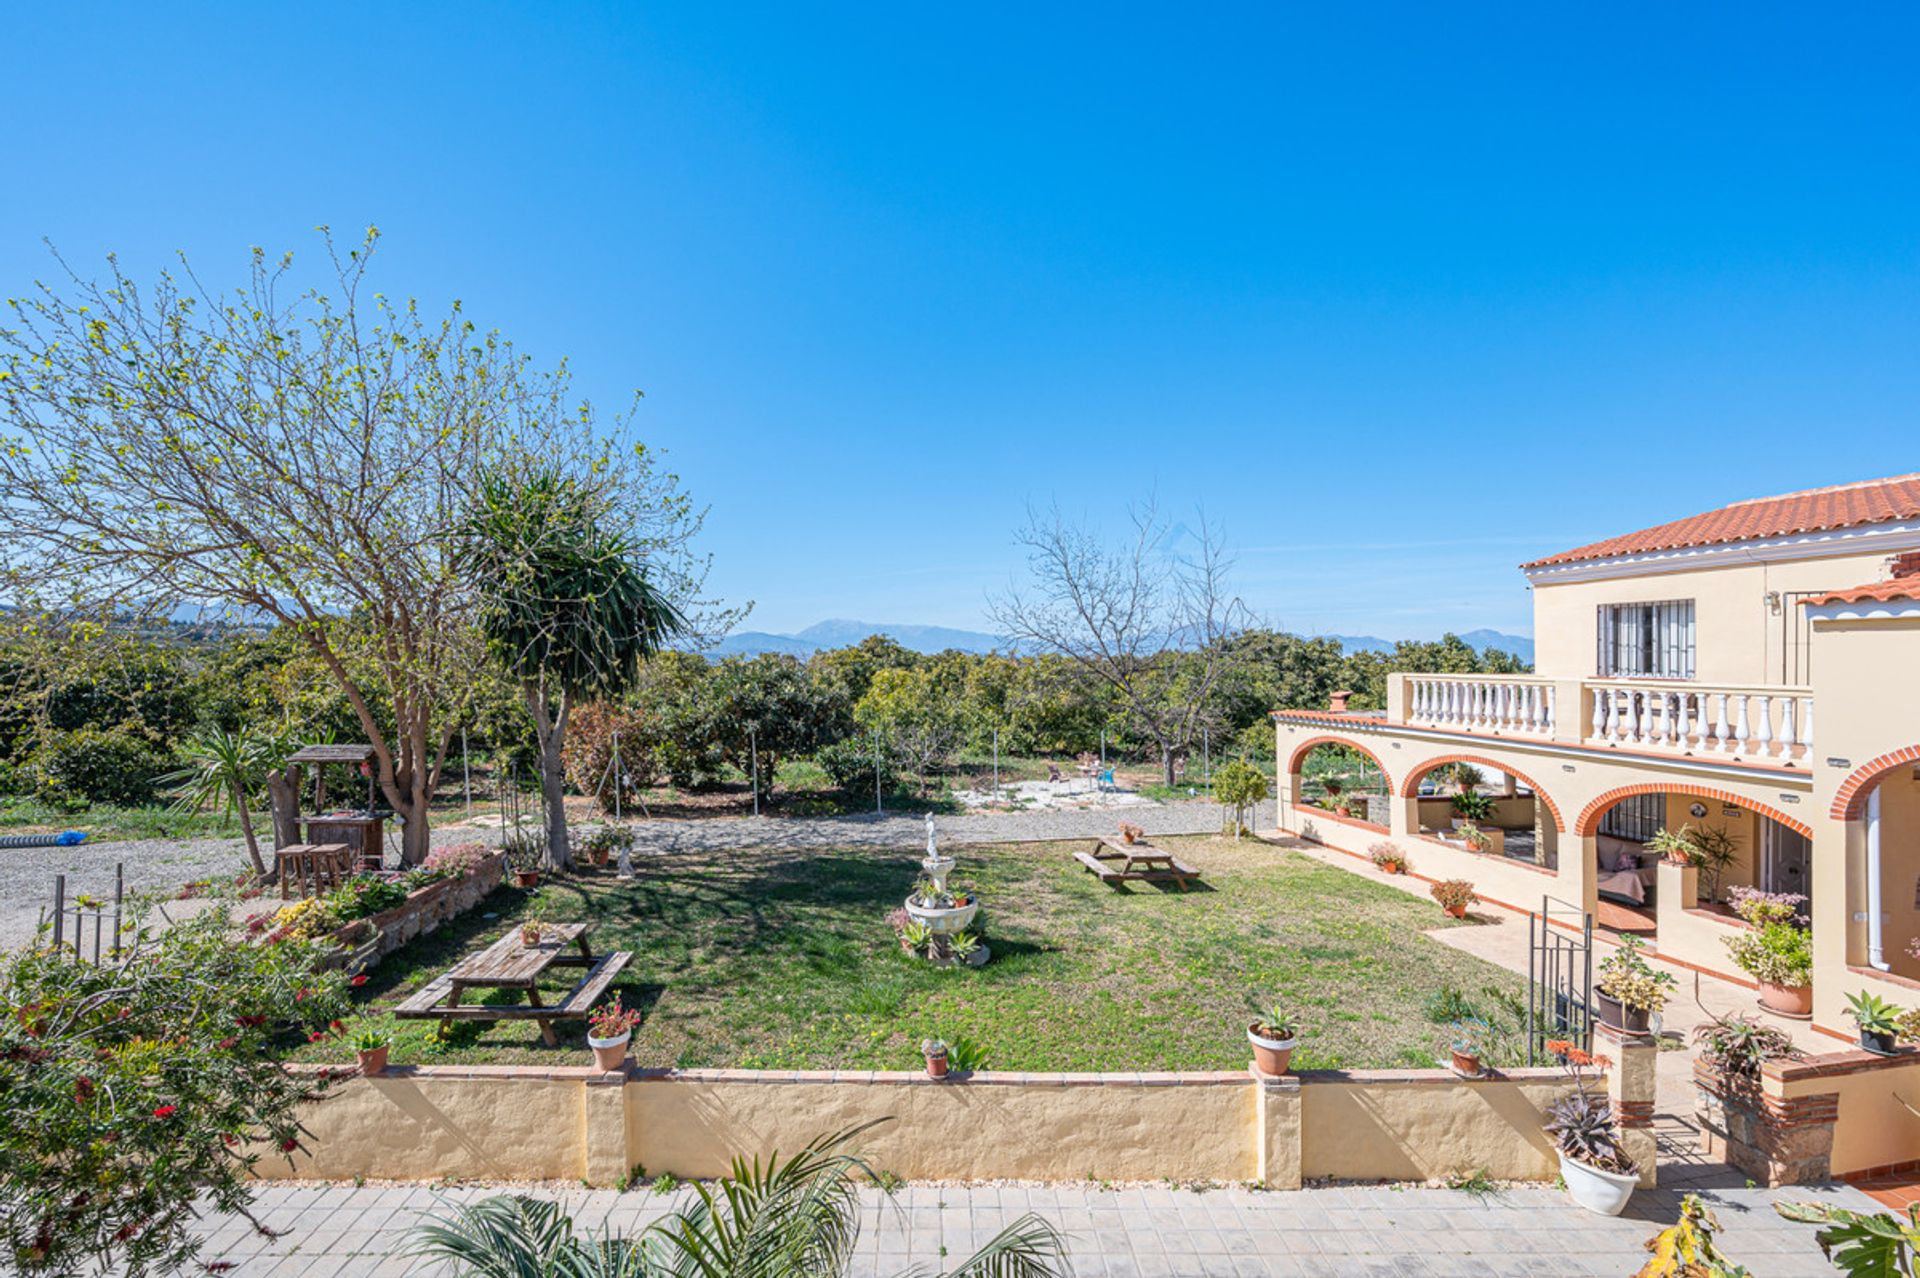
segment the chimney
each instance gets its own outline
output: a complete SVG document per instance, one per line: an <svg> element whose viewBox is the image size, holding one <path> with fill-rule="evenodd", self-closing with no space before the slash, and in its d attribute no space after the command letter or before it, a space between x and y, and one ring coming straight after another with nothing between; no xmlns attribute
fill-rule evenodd
<svg viewBox="0 0 1920 1278"><path fill-rule="evenodd" d="M1920 551L1910 551L1896 556L1891 560L1889 576L1896 579L1920 574Z"/></svg>
<svg viewBox="0 0 1920 1278"><path fill-rule="evenodd" d="M1349 699L1354 694L1350 689L1331 692L1329 709L1331 713L1347 713Z"/></svg>

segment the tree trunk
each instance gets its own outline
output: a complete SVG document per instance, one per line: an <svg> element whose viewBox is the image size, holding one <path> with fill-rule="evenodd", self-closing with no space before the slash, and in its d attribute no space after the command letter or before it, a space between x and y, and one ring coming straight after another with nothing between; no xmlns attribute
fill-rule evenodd
<svg viewBox="0 0 1920 1278"><path fill-rule="evenodd" d="M1172 746L1162 745L1163 765L1163 782L1170 787L1176 784L1176 755Z"/></svg>
<svg viewBox="0 0 1920 1278"><path fill-rule="evenodd" d="M566 723L570 707L565 696L561 697L557 714L551 710L545 690L535 683L525 685L526 698L536 731L547 836L545 864L548 870L558 872L568 869L571 861L570 844L564 803L565 781L562 748Z"/></svg>
<svg viewBox="0 0 1920 1278"><path fill-rule="evenodd" d="M258 878L263 881L268 878L268 870L263 860L253 828L244 785L236 784L231 787L248 852Z"/></svg>
<svg viewBox="0 0 1920 1278"><path fill-rule="evenodd" d="M298 816L300 793L300 770L297 765L269 771L266 782L271 806L274 845L276 850L302 842Z"/></svg>

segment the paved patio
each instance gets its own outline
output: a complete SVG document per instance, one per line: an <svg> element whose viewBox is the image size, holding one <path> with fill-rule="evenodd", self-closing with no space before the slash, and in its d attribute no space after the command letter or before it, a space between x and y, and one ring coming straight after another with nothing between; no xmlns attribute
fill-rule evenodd
<svg viewBox="0 0 1920 1278"><path fill-rule="evenodd" d="M1643 1243L1677 1213L1681 1186L1639 1192L1622 1218L1606 1219L1576 1209L1558 1190L1528 1187L1485 1195L1431 1188L1337 1187L1285 1192L1055 1186L949 1188L911 1185L892 1197L865 1190L857 1275L890 1275L919 1264L932 1270L956 1262L1026 1210L1040 1212L1069 1234L1074 1273L1091 1277L1258 1275L1281 1278L1629 1278L1645 1261ZM275 1184L261 1192L261 1219L290 1233L275 1242L260 1239L240 1220L211 1221L209 1259L230 1261L240 1278L336 1275L347 1278L431 1273L430 1266L400 1254L410 1226L439 1200L472 1201L496 1190ZM1835 1274L1812 1240L1813 1228L1784 1221L1770 1207L1777 1197L1818 1198L1869 1210L1873 1204L1850 1187L1782 1192L1748 1189L1724 1172L1694 1179L1722 1222L1724 1248L1761 1278L1811 1278ZM534 1191L569 1203L578 1224L633 1234L691 1197L684 1188L671 1194L547 1189Z"/></svg>

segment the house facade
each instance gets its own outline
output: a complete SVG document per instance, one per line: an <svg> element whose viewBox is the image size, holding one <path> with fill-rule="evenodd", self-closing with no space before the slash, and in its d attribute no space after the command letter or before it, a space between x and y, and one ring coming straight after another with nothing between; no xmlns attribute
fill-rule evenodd
<svg viewBox="0 0 1920 1278"><path fill-rule="evenodd" d="M1536 674L1524 676L1393 674L1385 711L1276 711L1281 830L1359 855L1383 839L1398 844L1421 877L1469 879L1484 899L1536 911L1547 898L1595 915L1601 926L1638 934L1664 959L1744 982L1724 943L1742 925L1725 906L1730 888L1741 885L1807 896L1815 958L1814 1025L1851 1039L1845 995L1866 988L1910 1007L1920 996L1920 626L1920 474L1751 500L1522 564L1533 591ZM1372 797L1347 796L1345 817L1326 808L1314 753L1332 745L1359 752L1379 774ZM1479 770L1492 809L1482 822L1494 846L1471 851L1457 832L1445 766L1458 761ZM1731 855L1718 874L1663 862L1644 848L1657 829L1723 833Z"/></svg>

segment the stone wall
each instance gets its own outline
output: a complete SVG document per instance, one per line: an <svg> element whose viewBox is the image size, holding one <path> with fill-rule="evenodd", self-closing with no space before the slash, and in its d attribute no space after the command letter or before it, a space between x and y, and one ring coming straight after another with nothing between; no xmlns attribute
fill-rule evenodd
<svg viewBox="0 0 1920 1278"><path fill-rule="evenodd" d="M1920 1158L1920 1052L1908 1047L1890 1058L1856 1049L1765 1063L1758 1085L1735 1085L1701 1061L1695 1064L1696 1108L1702 1150L1768 1185L1819 1183L1837 1177L1862 1177L1916 1169Z"/></svg>
<svg viewBox="0 0 1920 1278"><path fill-rule="evenodd" d="M334 940L342 948L344 965L351 971L363 971L414 938L434 932L445 922L473 908L502 883L505 853L495 852L487 856L462 878L438 880L410 893L406 901L390 909L350 923L335 933Z"/></svg>

